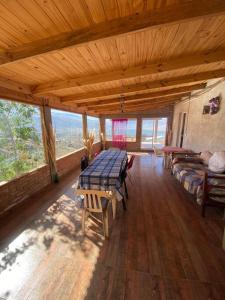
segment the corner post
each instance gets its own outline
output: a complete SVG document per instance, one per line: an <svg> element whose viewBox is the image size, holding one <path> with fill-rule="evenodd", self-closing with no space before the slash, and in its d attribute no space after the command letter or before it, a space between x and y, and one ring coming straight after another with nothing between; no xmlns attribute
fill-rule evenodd
<svg viewBox="0 0 225 300"><path fill-rule="evenodd" d="M49 106L45 104L41 106L41 119L42 127L43 139L44 149L46 161L48 163L52 182L58 182L58 176L56 162L55 140L55 135L53 131L52 125L51 110Z"/></svg>

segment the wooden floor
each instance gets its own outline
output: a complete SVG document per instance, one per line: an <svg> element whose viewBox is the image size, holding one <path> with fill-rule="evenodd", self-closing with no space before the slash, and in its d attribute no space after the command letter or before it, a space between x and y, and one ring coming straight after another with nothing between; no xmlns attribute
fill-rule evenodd
<svg viewBox="0 0 225 300"><path fill-rule="evenodd" d="M34 197L27 203L0 221L1 252L0 299L51 299L55 300L74 299L185 299L225 299L225 253L221 247L224 224L222 213L213 209L208 209L207 217L203 219L200 215L199 210L191 198L168 172L162 169L162 160L148 154L140 154L135 161L132 173L133 185L128 182L129 196L126 213L119 204L116 221L110 220L110 239L106 241L102 238L101 231L93 221L89 222L86 238L82 236L80 223L81 215L80 204L74 195L74 189L78 173L72 173L62 180L58 185L51 187L45 192Z"/></svg>

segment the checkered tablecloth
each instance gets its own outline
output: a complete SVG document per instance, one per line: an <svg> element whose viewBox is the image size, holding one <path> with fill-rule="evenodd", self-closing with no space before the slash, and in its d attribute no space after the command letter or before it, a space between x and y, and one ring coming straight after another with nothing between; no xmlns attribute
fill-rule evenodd
<svg viewBox="0 0 225 300"><path fill-rule="evenodd" d="M84 171L80 174L79 179L78 188L83 189L90 189L111 191L120 189L122 183L121 176L126 167L127 159L127 155L126 151L119 151L105 150L100 153Z"/></svg>

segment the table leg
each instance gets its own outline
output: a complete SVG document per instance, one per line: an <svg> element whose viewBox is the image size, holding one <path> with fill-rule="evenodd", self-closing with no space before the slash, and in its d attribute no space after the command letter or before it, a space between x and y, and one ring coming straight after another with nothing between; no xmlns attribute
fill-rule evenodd
<svg viewBox="0 0 225 300"><path fill-rule="evenodd" d="M164 168L167 168L167 153L164 153Z"/></svg>
<svg viewBox="0 0 225 300"><path fill-rule="evenodd" d="M113 196L112 199L112 205L113 219L117 218L116 217L116 207L117 201L116 196Z"/></svg>

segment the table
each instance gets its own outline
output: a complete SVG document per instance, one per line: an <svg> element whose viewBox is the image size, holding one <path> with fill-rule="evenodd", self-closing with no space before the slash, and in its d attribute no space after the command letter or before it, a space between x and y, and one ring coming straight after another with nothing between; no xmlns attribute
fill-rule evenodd
<svg viewBox="0 0 225 300"><path fill-rule="evenodd" d="M115 196L114 198L117 198L117 200L122 200L124 209L126 208L124 197L122 191L121 193L121 188L123 183L123 179L124 173L126 169L127 159L127 155L126 151L122 151L104 150L96 157L84 171L80 174L78 182L78 189L99 190L110 191L114 192ZM113 203L113 214L115 218L115 204Z"/></svg>
<svg viewBox="0 0 225 300"><path fill-rule="evenodd" d="M171 153L175 152L179 153L183 153L190 152L190 150L179 147L167 146L166 146L161 149L163 151L164 155L164 164L165 168L169 168L169 157Z"/></svg>

